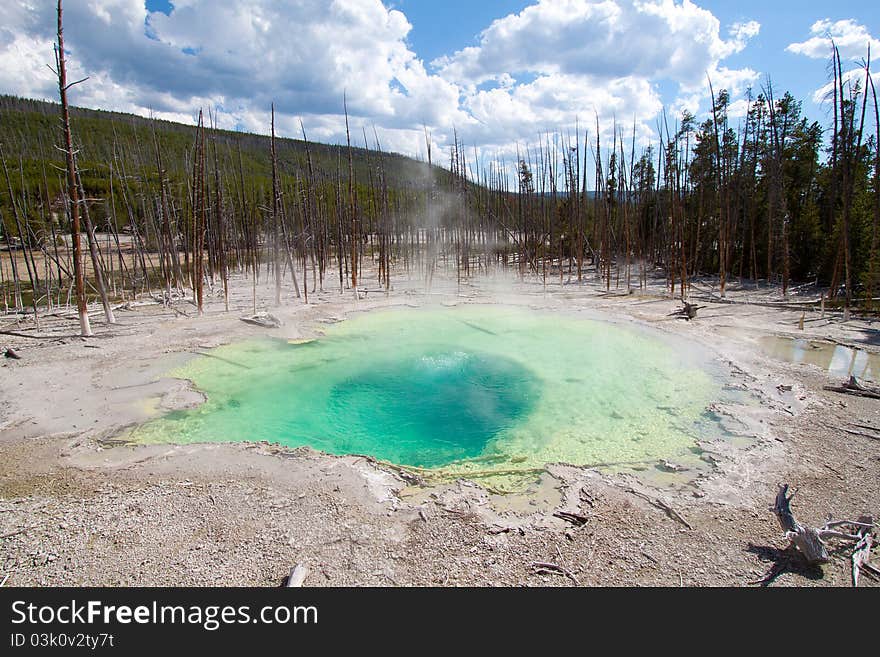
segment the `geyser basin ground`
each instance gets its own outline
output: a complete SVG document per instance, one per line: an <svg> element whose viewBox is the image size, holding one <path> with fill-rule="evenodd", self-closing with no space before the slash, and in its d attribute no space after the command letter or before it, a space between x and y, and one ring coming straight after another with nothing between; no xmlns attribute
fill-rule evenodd
<svg viewBox="0 0 880 657"><path fill-rule="evenodd" d="M397 464L461 472L527 470L555 462L584 465L645 463L662 459L696 459L695 440L725 433L708 406L728 396L723 373L701 349L639 327L505 306L466 306L450 308L375 311L329 326L325 335L313 341L252 340L220 347L173 373L191 380L208 398L196 409L174 412L134 430L135 440L153 442L270 441L293 447L306 445L335 454L366 454Z"/></svg>

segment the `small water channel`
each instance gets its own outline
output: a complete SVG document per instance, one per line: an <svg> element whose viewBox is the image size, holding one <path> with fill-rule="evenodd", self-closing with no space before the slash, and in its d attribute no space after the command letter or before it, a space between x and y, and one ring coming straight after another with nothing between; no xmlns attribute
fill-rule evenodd
<svg viewBox="0 0 880 657"><path fill-rule="evenodd" d="M791 363L804 363L819 367L835 378L847 378L852 375L861 380L876 382L880 373L880 354L828 342L772 336L768 336L758 340L763 351L774 358Z"/></svg>

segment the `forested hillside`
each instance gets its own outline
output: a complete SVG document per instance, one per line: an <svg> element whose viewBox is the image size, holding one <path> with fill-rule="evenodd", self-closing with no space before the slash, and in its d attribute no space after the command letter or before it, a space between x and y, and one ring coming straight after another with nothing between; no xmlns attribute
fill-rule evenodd
<svg viewBox="0 0 880 657"><path fill-rule="evenodd" d="M320 288L329 271L341 290L355 287L365 259L378 263L380 282L388 287L391 266L415 270L429 283L438 261L461 277L513 265L520 274L562 281L598 277L608 289L642 287L650 276L663 273L670 293L685 298L695 276L718 276L721 295L732 279L753 286L780 285L784 296L796 282L828 287L828 301L869 309L877 290L880 213L880 115L868 63L862 73L843 75L841 59L835 53L828 102L832 123L826 127L803 116L802 103L788 93L777 94L769 80L750 95L745 116L732 117L729 93L711 88L711 108L701 122L689 113L661 119L653 144L642 146L620 126L597 125L581 134L545 134L509 163L481 160L476 150L456 140L449 153L428 153L428 164L378 151L211 130L206 116L199 128L92 110L73 110L72 125L81 189L94 231L132 233L137 258L114 269L119 288L136 293L161 282L166 290L199 287L199 240L206 241L202 276L226 278L233 265L243 272L265 264L275 277L279 300L282 280L298 269ZM29 273L5 271L6 290L15 278L16 306L22 306L20 281L58 295L73 268L60 266L68 256L50 248L68 228L57 105L5 97L0 99L0 136L6 168L0 198L5 234L18 239L30 255ZM92 261L110 259L107 249L121 251L118 237Z"/></svg>
<svg viewBox="0 0 880 657"><path fill-rule="evenodd" d="M266 260L270 241L273 259L285 251L284 269L292 268L295 250L305 259L307 250L322 279L333 248L343 271L351 250L354 220L365 234L376 235L379 219L394 213L397 221L415 227L414 212L421 216L427 190L450 178L447 171L397 154L383 152L376 138L362 132L360 138L371 150L354 146L358 135L351 134L351 147L209 129L207 115L197 127L117 113L71 108L71 123L81 204L94 233L113 234L109 245L94 244L97 256L86 269L106 269L113 286L144 292L160 281L181 287L196 240L196 229L206 239L211 275L222 268L228 276L227 256L234 258L236 267L253 269ZM16 257L3 264L0 281L7 304L21 308L31 289L44 290L43 303L61 295L74 270L62 236L70 231L66 192L60 111L58 104L1 96L0 101L0 146L5 167L0 192L0 210L7 255L16 247L27 257L16 266ZM123 251L137 253L132 262L122 258ZM118 251L118 268L110 251Z"/></svg>
<svg viewBox="0 0 880 657"><path fill-rule="evenodd" d="M163 164L171 184L184 184L191 173L191 155L197 132L197 127L161 120L154 120L129 114L73 107L71 111L72 132L79 151L78 163L83 184L90 197L106 197L110 190L110 167L114 164L146 184L155 184L158 180L156 169L156 144L161 150ZM14 193L19 194L23 182L33 196L47 184L53 199L62 191L62 176L52 166L63 167L64 156L60 149L59 106L55 103L0 95L0 140L6 161L17 171L11 180ZM240 149L242 170L247 188L271 186L271 169L269 136L212 129L212 140L217 140L220 163L234 169L238 167ZM285 178L307 168L309 150L314 168L332 177L339 167L344 178L348 173L346 152L341 146L312 143L279 137L275 140L280 173ZM381 160L388 184L395 188L423 188L427 180L425 167L412 159L393 153L381 153ZM379 158L374 135L352 134L352 151L355 177L359 180L368 181L370 167L375 167ZM5 193L0 196L0 206L6 215L9 210L9 196ZM371 150L356 146L365 140Z"/></svg>

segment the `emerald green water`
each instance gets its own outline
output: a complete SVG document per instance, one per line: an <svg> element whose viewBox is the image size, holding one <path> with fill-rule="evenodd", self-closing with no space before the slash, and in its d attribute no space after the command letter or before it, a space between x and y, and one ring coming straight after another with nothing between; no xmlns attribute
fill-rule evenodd
<svg viewBox="0 0 880 657"><path fill-rule="evenodd" d="M191 379L207 396L207 402L195 409L170 413L135 430L134 439L153 442L270 441L293 447L305 445L334 454L366 454L398 464L465 471L539 467L554 461L583 465L638 462L693 454L695 439L720 430L705 408L723 395L723 377L700 351L634 327L504 306L468 306L454 308L374 311L328 327L325 336L299 345L274 339L251 340L217 348L207 357L198 357L173 375Z"/></svg>

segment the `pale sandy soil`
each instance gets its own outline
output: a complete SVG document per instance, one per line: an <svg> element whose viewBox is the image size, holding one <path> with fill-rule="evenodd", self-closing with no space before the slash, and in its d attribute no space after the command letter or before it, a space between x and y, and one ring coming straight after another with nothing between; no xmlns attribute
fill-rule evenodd
<svg viewBox="0 0 880 657"><path fill-rule="evenodd" d="M177 313L154 303L117 311L118 326L109 327L93 314L94 339L78 338L73 317L45 317L38 332L27 319L2 318L2 328L45 338L0 337L0 345L14 348L22 358L0 362L0 580L12 585L279 585L294 563L311 569L305 585L747 585L779 570L771 585L849 585L849 560L844 553L820 569L805 568L791 558L774 516L768 510L779 482L789 482L799 491L792 504L800 521L816 525L827 517L880 516L880 441L843 432L848 423L880 426L880 402L822 391L833 380L817 367L776 362L758 350L756 340L769 334L832 339L874 350L880 342L871 323L808 312L804 332L797 329L801 311L706 301L708 288L694 288L704 307L695 321L686 322L667 317L679 304L663 295L662 282L648 294L606 295L593 282L543 285L537 281L473 279L458 290L453 282L426 295L421 281L399 273L387 298L369 278L366 297L355 302L351 292L328 291L310 296L308 307L288 295L282 308L270 308L271 287L259 286L259 304L284 319L283 328L269 331L244 324L238 317L251 311L250 282L235 280L228 314L219 295L211 297L202 318L188 302L176 302ZM184 382L164 377L170 368L212 346L262 334L293 338L313 336L325 322L391 304L516 303L547 311L578 312L640 323L704 344L730 368L732 381L761 395L761 406L740 417L757 439L738 447L716 440L703 445L713 466L695 480L649 472L640 474L551 465L525 494L499 496L467 481L423 488L361 457L333 457L305 449L291 451L268 445L118 446L112 440L125 427L163 411L199 403L202 397ZM733 289L727 297L741 302L773 300L767 293ZM690 529L632 490L664 502L678 511ZM578 528L552 515L561 510L585 515L589 522ZM534 562L553 562L572 576L535 572ZM876 586L878 581L865 577L862 586Z"/></svg>

